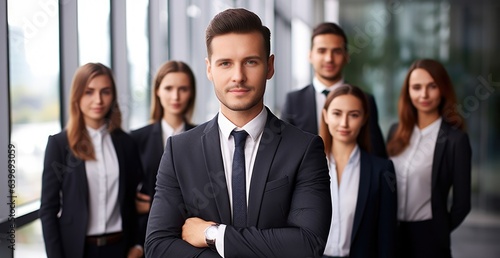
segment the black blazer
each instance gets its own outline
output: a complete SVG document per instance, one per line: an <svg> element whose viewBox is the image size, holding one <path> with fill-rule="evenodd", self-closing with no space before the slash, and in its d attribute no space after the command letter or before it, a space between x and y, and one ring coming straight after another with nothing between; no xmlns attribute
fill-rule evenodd
<svg viewBox="0 0 500 258"><path fill-rule="evenodd" d="M141 160L142 168L144 175L142 182L141 192L153 197L155 193L156 177L161 158L164 151L162 133L161 120L138 129L131 132L131 136L137 145ZM139 233L142 244L144 242L149 213L139 215L140 232ZM194 128L194 125L185 123L184 131Z"/></svg>
<svg viewBox="0 0 500 258"><path fill-rule="evenodd" d="M443 120L438 135L436 143L432 166L432 184L431 203L433 227L434 231L428 234L436 234L439 240L439 245L444 248L450 248L450 233L461 224L471 209L471 159L472 153L468 135L461 130L454 127ZM388 139L391 139L397 127L397 124L391 126ZM448 207L448 198L451 186L453 190L450 209Z"/></svg>
<svg viewBox="0 0 500 258"><path fill-rule="evenodd" d="M268 115L256 158L251 182L248 203L247 228L236 228L231 225L231 212L220 145L217 117L187 132L169 138L158 172L156 191L149 219L145 248L147 257L220 257L217 253L207 248L196 248L181 239L181 228L188 217L197 217L227 225L225 232L225 257L318 257L322 255L325 246L331 219L330 181L323 143L319 136L306 133L278 119L268 109Z"/></svg>
<svg viewBox="0 0 500 258"><path fill-rule="evenodd" d="M353 258L384 257L395 257L395 245L397 226L397 193L394 167L392 161L380 158L365 151L361 150L360 163L360 180L351 239L350 253L349 257Z"/></svg>
<svg viewBox="0 0 500 258"><path fill-rule="evenodd" d="M83 257L88 219L88 185L84 161L75 157L69 148L67 132L63 132L49 137L45 155L42 183L41 204L39 212L41 220L47 256L51 258L58 257ZM119 190L118 195L122 220L122 228L127 249L125 253L133 246L140 243L137 237L138 225L134 200L136 187L141 175L141 167L136 146L128 134L120 130L116 130L110 134L116 151L119 165Z"/></svg>
<svg viewBox="0 0 500 258"><path fill-rule="evenodd" d="M143 181L143 187L140 191L153 197L155 192L156 178L157 172L164 149L162 135L161 120L133 131L130 134L138 148L141 159L142 169L145 175ZM184 132L195 127L195 125L185 123Z"/></svg>
<svg viewBox="0 0 500 258"><path fill-rule="evenodd" d="M313 85L311 84L301 89L287 93L285 103L282 114L282 119L294 125L307 132L318 134L319 130L318 126L316 104L316 92ZM378 121L378 111L374 97L370 94L366 93L369 103L369 122L370 140L372 151L370 152L380 157L387 158L387 154L384 140Z"/></svg>

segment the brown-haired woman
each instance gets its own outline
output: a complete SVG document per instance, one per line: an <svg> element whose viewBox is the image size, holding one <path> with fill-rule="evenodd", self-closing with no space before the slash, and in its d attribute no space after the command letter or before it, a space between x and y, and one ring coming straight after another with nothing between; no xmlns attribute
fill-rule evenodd
<svg viewBox="0 0 500 258"><path fill-rule="evenodd" d="M399 111L399 123L391 127L388 139L387 149L396 169L398 192L398 221L399 219L398 251L399 257L451 257L450 242L450 233L461 224L470 210L470 203L471 185L470 181L471 167L471 149L468 136L464 131L464 120L456 111L456 98L452 83L444 67L437 60L423 59L414 62L409 69L403 85L398 105ZM450 188L454 188L450 209L448 209L448 199Z"/></svg>
<svg viewBox="0 0 500 258"><path fill-rule="evenodd" d="M118 106L116 88L111 69L99 63L89 63L78 68L74 76L70 96L70 109L69 120L65 130L60 133L49 137L45 155L42 186L40 214L46 250L48 257L127 257L140 257L143 253L142 247L137 246L141 240L137 236L138 224L134 202L135 190L141 175L141 169L138 152L132 139L121 128L121 114Z"/></svg>
<svg viewBox="0 0 500 258"><path fill-rule="evenodd" d="M131 132L131 136L135 141L139 149L142 164L145 175L141 189L137 194L137 199L136 203L139 214L145 214L141 216L141 222L143 231L140 235L144 238L148 214L151 206L151 202L155 192L156 176L165 145L168 137L184 132L195 126L190 122L194 109L196 90L196 83L194 74L189 66L185 63L181 61L168 61L159 68L154 79L151 93L151 124Z"/></svg>
<svg viewBox="0 0 500 258"><path fill-rule="evenodd" d="M332 206L333 210L330 231L323 257L394 257L395 253L396 217L397 206L394 167L390 160L380 158L370 153L368 101L366 95L360 88L345 83L337 88L328 95L322 112L322 119L320 129L320 135L323 139L325 144L325 151L329 161L331 188Z"/></svg>

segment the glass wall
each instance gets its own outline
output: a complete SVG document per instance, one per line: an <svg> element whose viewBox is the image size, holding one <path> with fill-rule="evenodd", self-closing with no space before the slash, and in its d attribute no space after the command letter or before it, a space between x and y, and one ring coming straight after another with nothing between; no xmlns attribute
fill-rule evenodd
<svg viewBox="0 0 500 258"><path fill-rule="evenodd" d="M497 26L500 22L500 17L495 13L500 9L500 4L486 3L479 4L459 3L452 1L397 2L391 3L368 1L340 1L340 24L345 29L348 36L351 60L346 70L346 79L373 93L377 101L382 130L387 133L389 126L397 120L397 102L402 84L408 68L416 58L433 58L443 63L451 77L457 94L459 112L465 117L473 151L473 200L475 208L487 211L500 212L500 161L500 150L494 146L495 141L500 143L499 128L500 118L496 114L499 106L500 66L500 52L494 43L500 41L500 34Z"/></svg>
<svg viewBox="0 0 500 258"><path fill-rule="evenodd" d="M129 73L130 102L131 106L130 111L130 115L129 128L135 129L143 126L147 124L149 119L150 91L150 82L154 75L149 68L149 47L148 0L126 0L126 18L127 46Z"/></svg>
<svg viewBox="0 0 500 258"><path fill-rule="evenodd" d="M20 206L39 199L41 191L41 182L44 154L48 136L60 132L60 105L59 62L59 10L57 1L41 1L35 0L19 1L9 0L8 5L9 61L9 80L11 120L11 136L10 143L14 145L16 150L15 197L16 211L21 212ZM39 221L16 231L16 247L21 247L15 251L18 257L36 257L28 251L33 247L37 250L43 249L43 240Z"/></svg>
<svg viewBox="0 0 500 258"><path fill-rule="evenodd" d="M78 5L78 40L79 62L79 66L90 62L99 62L111 68L111 58L110 19L110 1L96 0L86 0L84 1L77 1Z"/></svg>
<svg viewBox="0 0 500 258"><path fill-rule="evenodd" d="M9 89L0 93L10 96L10 142L16 146L17 182L17 205L39 200L44 152L48 136L60 132L65 123L60 114L67 114L66 102L69 95L70 82L76 66L89 62L100 62L113 67L124 81L120 89L123 94L123 109L131 111L124 118L124 128L136 129L148 123L150 96L150 83L159 65L168 60L181 60L191 65L197 80L197 97L193 122L200 124L212 118L220 107L211 84L206 77L204 33L210 19L218 12L231 7L244 7L256 12L272 31L272 51L276 56L274 77L267 85L265 103L278 116L287 92L293 89L301 88L312 81L308 55L311 29L320 21L338 21L348 35L351 60L345 71L345 80L360 86L374 95L378 104L380 124L385 135L391 123L397 122L397 103L403 79L410 64L417 58L433 58L442 62L450 73L458 96L458 107L466 120L473 150L473 211L466 221L471 227L459 228L454 240L459 240L460 245L454 245L454 257L476 257L478 251L467 244L477 243L480 249L489 251L491 239L498 239L500 224L500 150L495 143L500 141L500 118L497 114L500 109L500 52L496 44L500 42L499 17L500 3L492 0L466 1L430 1L317 0L313 1L293 0L184 0L128 0L124 3L119 0L66 1L50 0L7 0L8 35L0 35L0 40L9 40ZM39 220L15 231L18 245L16 257L45 257ZM119 24L120 40L113 36ZM68 15L75 19L68 22ZM7 58L0 56L2 62Z"/></svg>
<svg viewBox="0 0 500 258"><path fill-rule="evenodd" d="M43 160L46 143L49 135L57 133L61 130L59 122L60 115L59 62L59 38L58 29L59 23L57 2L43 2L35 0L25 1L19 1L9 0L8 5L9 49L9 74L12 132L11 143L15 145L17 150L16 162L17 166L17 205L39 199L41 187L41 174L43 166Z"/></svg>

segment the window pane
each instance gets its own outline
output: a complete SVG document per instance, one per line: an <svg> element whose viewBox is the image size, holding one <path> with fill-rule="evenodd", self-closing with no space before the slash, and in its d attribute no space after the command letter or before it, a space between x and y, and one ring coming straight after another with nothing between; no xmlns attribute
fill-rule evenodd
<svg viewBox="0 0 500 258"><path fill-rule="evenodd" d="M126 5L127 12L126 16L127 22L127 42L128 60L130 71L129 76L132 105L129 124L129 128L135 129L143 126L147 124L149 115L150 95L149 87L150 81L149 75L150 73L149 65L148 18L148 0L127 0Z"/></svg>
<svg viewBox="0 0 500 258"><path fill-rule="evenodd" d="M36 0L16 1L8 1L10 81L9 80L12 127L11 141L16 147L17 152L16 159L16 172L17 176L16 189L17 203L22 204L40 198L41 184L41 174L43 167L43 161L48 135L57 133L61 130L59 121L60 117L59 94L59 39L58 30L59 24L58 5L56 1L45 2Z"/></svg>
<svg viewBox="0 0 500 258"><path fill-rule="evenodd" d="M91 62L99 62L109 67L111 66L110 35L110 2L101 0L85 0L83 1L78 1L78 33L79 55L79 64L82 65Z"/></svg>

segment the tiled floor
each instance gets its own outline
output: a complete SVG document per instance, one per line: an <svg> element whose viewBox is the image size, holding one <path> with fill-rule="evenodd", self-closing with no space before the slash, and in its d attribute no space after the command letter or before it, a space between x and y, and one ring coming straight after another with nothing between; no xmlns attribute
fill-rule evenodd
<svg viewBox="0 0 500 258"><path fill-rule="evenodd" d="M496 258L500 257L500 215L496 215L486 214L479 211L473 210L468 216L461 226L452 233L452 252L454 258Z"/></svg>

